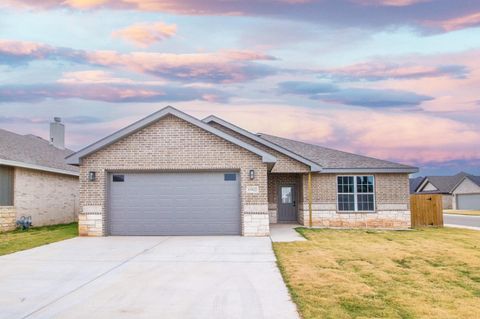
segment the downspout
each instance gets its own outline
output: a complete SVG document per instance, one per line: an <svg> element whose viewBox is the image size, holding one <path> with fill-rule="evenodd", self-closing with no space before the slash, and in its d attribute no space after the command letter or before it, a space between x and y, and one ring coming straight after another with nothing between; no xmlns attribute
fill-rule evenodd
<svg viewBox="0 0 480 319"><path fill-rule="evenodd" d="M309 172L308 175L308 199L309 217L309 226L311 229L312 225L312 181L311 172Z"/></svg>

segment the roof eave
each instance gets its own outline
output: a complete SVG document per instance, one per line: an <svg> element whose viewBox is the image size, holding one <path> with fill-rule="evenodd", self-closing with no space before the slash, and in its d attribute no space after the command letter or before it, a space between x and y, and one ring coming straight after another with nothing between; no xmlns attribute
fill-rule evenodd
<svg viewBox="0 0 480 319"><path fill-rule="evenodd" d="M309 160L282 147L278 145L261 138L254 134L233 124L228 122L213 115L203 118L202 122L206 123L215 122L223 126L236 132L257 142L273 149L298 161L310 167L311 172L318 172L322 171L322 167L316 163Z"/></svg>
<svg viewBox="0 0 480 319"><path fill-rule="evenodd" d="M420 170L419 169L415 167L410 167L412 168L323 168L321 173L406 173L410 174L412 173L416 173Z"/></svg>
<svg viewBox="0 0 480 319"><path fill-rule="evenodd" d="M219 130L193 117L170 106L164 108L128 126L115 132L112 134L98 141L67 157L66 158L66 162L71 165L81 165L81 159L116 142L121 139L134 133L146 127L156 121L168 115L173 115L224 139L230 142L261 156L263 163L275 163L276 159L274 156L238 139Z"/></svg>
<svg viewBox="0 0 480 319"><path fill-rule="evenodd" d="M34 164L16 161L1 159L0 160L0 164L3 165L17 167L35 170L43 171L52 173L63 174L61 175L79 176L79 173L62 169L55 168Z"/></svg>

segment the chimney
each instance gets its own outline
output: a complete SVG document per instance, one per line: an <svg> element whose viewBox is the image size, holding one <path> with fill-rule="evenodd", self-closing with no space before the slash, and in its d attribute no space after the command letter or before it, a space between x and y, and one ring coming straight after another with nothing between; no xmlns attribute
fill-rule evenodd
<svg viewBox="0 0 480 319"><path fill-rule="evenodd" d="M65 127L63 123L61 123L61 118L59 117L54 117L54 121L50 123L50 144L59 149L65 149Z"/></svg>

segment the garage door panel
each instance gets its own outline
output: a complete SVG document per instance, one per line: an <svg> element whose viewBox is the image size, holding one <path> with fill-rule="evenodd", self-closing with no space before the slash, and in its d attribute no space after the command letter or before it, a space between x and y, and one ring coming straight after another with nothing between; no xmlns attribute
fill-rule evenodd
<svg viewBox="0 0 480 319"><path fill-rule="evenodd" d="M458 194L457 196L456 194L457 200L457 209L462 210L480 210L480 194Z"/></svg>
<svg viewBox="0 0 480 319"><path fill-rule="evenodd" d="M109 215L108 222L110 234L115 235L217 235L240 234L241 230L240 221L240 191L238 175L235 181L224 181L224 172L209 172L187 173L117 173L124 176L124 182L113 182L110 175Z"/></svg>

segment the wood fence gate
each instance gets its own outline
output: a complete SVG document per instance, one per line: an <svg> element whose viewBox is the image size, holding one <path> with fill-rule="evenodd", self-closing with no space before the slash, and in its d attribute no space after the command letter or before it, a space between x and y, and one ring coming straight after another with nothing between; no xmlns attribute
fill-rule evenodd
<svg viewBox="0 0 480 319"><path fill-rule="evenodd" d="M442 194L416 194L410 196L411 221L411 225L414 229L416 227L435 226L443 226L443 211Z"/></svg>

